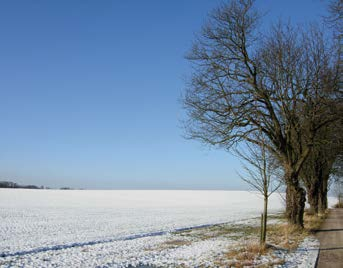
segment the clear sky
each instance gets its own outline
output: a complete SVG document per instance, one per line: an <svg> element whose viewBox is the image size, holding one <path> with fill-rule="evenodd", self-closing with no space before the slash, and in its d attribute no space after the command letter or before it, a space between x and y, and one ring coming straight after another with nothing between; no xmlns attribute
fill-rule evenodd
<svg viewBox="0 0 343 268"><path fill-rule="evenodd" d="M248 187L236 176L240 166L239 161L225 151L210 150L197 142L185 140L179 121L184 115L180 101L180 96L185 85L184 78L190 72L189 63L183 58L191 45L195 33L199 31L208 13L223 1L211 0L147 0L87 1L83 0L49 1L27 1L5 0L0 3L0 180L10 180L25 184L34 184L54 187L67 186L81 188L108 189L244 189ZM297 23L312 20L320 20L320 15L325 14L326 0L257 0L256 5L267 13L267 21L277 20L279 16Z"/></svg>

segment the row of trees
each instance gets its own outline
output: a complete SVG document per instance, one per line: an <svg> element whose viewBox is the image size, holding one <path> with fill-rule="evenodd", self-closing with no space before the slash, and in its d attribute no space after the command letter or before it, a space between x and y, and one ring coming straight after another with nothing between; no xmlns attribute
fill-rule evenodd
<svg viewBox="0 0 343 268"><path fill-rule="evenodd" d="M342 88L339 88L342 77L342 69L339 64L342 32L342 0L332 1L330 6L331 16L325 21L337 32L336 38L332 38L316 24L296 28L289 23L278 22L262 32L260 27L263 16L255 9L253 0L233 0L213 11L208 21L195 41L193 47L188 56L194 68L184 96L184 103L189 119L185 124L188 137L229 150L233 149L239 144L244 143L248 146L256 146L266 152L283 171L283 182L286 186L286 212L289 222L303 227L303 215L306 197L306 192L311 207L317 214L327 209L327 195L329 178L334 164L342 152L342 127L343 119Z"/></svg>

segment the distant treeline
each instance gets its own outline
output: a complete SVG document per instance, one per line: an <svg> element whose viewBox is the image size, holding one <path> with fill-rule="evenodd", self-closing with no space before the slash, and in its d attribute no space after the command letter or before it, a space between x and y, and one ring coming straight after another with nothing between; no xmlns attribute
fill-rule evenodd
<svg viewBox="0 0 343 268"><path fill-rule="evenodd" d="M6 181L0 181L0 188L17 188L34 189L44 189L45 187L43 186L39 187L35 185L21 185L14 182Z"/></svg>
<svg viewBox="0 0 343 268"><path fill-rule="evenodd" d="M0 181L0 188L12 188L29 189L51 189L51 188L43 186L29 185L21 185L14 182L8 181ZM66 187L62 187L59 189L64 190L72 190L72 188Z"/></svg>

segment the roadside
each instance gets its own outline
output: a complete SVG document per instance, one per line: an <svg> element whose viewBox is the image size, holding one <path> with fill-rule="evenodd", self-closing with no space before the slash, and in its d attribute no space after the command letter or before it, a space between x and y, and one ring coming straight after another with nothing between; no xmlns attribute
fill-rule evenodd
<svg viewBox="0 0 343 268"><path fill-rule="evenodd" d="M317 268L328 268L343 267L343 208L337 208L331 210L327 218L324 223L318 231L316 235L320 243L320 250L317 264Z"/></svg>

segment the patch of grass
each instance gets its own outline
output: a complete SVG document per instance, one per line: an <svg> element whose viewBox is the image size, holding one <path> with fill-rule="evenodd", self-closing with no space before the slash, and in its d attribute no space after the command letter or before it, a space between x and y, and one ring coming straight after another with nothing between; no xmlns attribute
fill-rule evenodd
<svg viewBox="0 0 343 268"><path fill-rule="evenodd" d="M258 241L259 231L259 227L251 228L246 228L252 231L247 233L250 235L244 236L245 241L249 241L243 243L238 247L234 249L230 249L225 255L226 259L222 260L219 266L230 267L243 267L247 266L258 267L271 267L275 265L280 265L284 264L284 260L272 254L275 248L281 248L287 250L292 250L298 247L298 246L309 233L306 229L299 228L293 225L285 223L279 224L269 224L267 228L267 243L265 247L261 247ZM260 256L268 256L262 264L258 262L262 262ZM281 215L278 219L282 219ZM269 245L273 243L273 246Z"/></svg>
<svg viewBox="0 0 343 268"><path fill-rule="evenodd" d="M281 247L288 250L292 250L298 247L299 244L310 234L314 232L319 229L326 216L326 214L320 216L310 213L304 213L304 228L300 228L296 226L292 225L288 223L282 224L269 225L267 228L267 241L275 245L276 246Z"/></svg>
<svg viewBox="0 0 343 268"><path fill-rule="evenodd" d="M260 244L255 241L256 242L249 242L245 243L241 246L239 248L231 249L224 255L224 259L219 262L215 263L219 266L224 267L244 267L248 266L250 267L255 265L255 260L260 256L267 254L267 250L268 252L270 250L265 247L261 247Z"/></svg>
<svg viewBox="0 0 343 268"><path fill-rule="evenodd" d="M260 256L266 253L267 251L266 247L261 247L260 244L251 242L253 243L247 243L243 246L238 249L234 249L229 252L225 255L231 259L235 259L241 261L250 261L255 260L256 256Z"/></svg>
<svg viewBox="0 0 343 268"><path fill-rule="evenodd" d="M163 243L165 245L175 247L186 245L190 245L192 243L189 241L177 239L174 240L170 240Z"/></svg>
<svg viewBox="0 0 343 268"><path fill-rule="evenodd" d="M157 250L161 251L167 249L171 249L183 246L186 246L191 245L192 242L190 241L179 239L174 239L172 240L168 240L162 243L156 247L151 248L147 248L144 250L148 251L152 251Z"/></svg>
<svg viewBox="0 0 343 268"><path fill-rule="evenodd" d="M190 237L195 238L201 240L213 239L219 237L228 237L235 240L244 237L255 235L257 235L259 231L259 227L257 227L246 225L228 225L224 224L222 225L217 225L209 227L199 229L195 229L191 231L190 230L179 232L172 233L175 235L178 235L182 237Z"/></svg>
<svg viewBox="0 0 343 268"><path fill-rule="evenodd" d="M305 230L293 225L287 223L285 224L280 224L272 225L267 228L267 242L287 250L292 250L298 247L298 246L304 239L308 234Z"/></svg>
<svg viewBox="0 0 343 268"><path fill-rule="evenodd" d="M318 230L325 219L327 215L327 213L323 214L324 215L309 214L305 213L304 216L304 227L307 232L312 233Z"/></svg>

